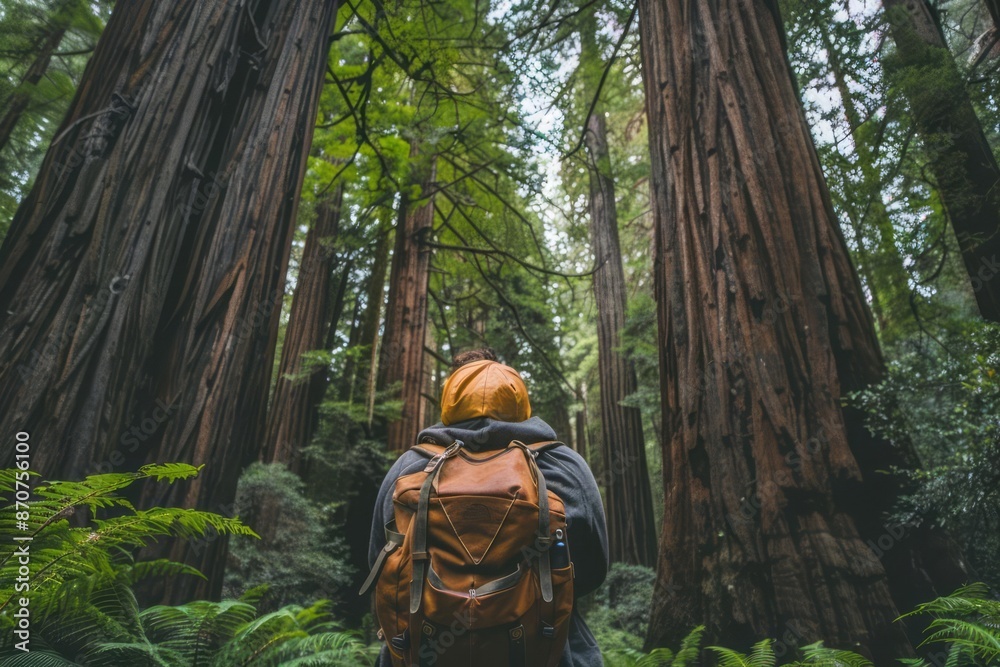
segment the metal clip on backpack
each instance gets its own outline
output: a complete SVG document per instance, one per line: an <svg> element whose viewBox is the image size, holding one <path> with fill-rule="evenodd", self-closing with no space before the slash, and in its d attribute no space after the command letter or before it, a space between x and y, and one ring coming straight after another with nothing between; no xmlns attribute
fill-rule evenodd
<svg viewBox="0 0 1000 667"><path fill-rule="evenodd" d="M423 443L414 448L431 458L422 471L398 478L393 495L395 520L386 527L386 544L362 588L362 596L376 582L374 602L380 637L387 639L393 667L556 667L564 650L573 603L573 565L552 569L549 550L555 536L562 538L567 534L564 502L547 487L535 460L538 452L563 443L547 442L528 445L515 440L504 450L471 452L459 440L447 447Z"/></svg>

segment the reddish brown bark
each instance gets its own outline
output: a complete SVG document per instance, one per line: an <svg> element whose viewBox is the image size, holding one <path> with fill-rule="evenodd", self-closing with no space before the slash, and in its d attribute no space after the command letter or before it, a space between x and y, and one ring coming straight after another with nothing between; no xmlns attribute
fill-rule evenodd
<svg viewBox="0 0 1000 667"><path fill-rule="evenodd" d="M5 409L0 419L0 434L9 440L17 430L28 430L39 445L32 466L46 477L76 479L96 469L128 468L147 461L181 461L207 465L198 478L182 484L145 486L137 500L143 505L174 505L230 513L240 469L255 457L260 440L291 238L335 8L324 0L256 0L246 3L160 2L138 0L117 4L32 190L19 209L0 253L0 395ZM150 555L164 555L198 566L209 579L179 578L151 597L173 602L220 594L226 539L162 542L150 548Z"/></svg>
<svg viewBox="0 0 1000 667"><path fill-rule="evenodd" d="M358 329L356 345L367 351L363 357L350 357L345 365L345 389L341 397L349 402L353 402L358 395L364 396L367 406L370 399L368 392L370 376L375 369L377 357L371 353L377 348L378 329L381 320L386 278L389 261L390 229L381 229L378 233L371 266L368 273L368 281L365 293L364 310Z"/></svg>
<svg viewBox="0 0 1000 667"><path fill-rule="evenodd" d="M578 410L575 415L575 438L574 443L576 451L586 459L588 455L587 428L586 425L586 414L584 410Z"/></svg>
<svg viewBox="0 0 1000 667"><path fill-rule="evenodd" d="M603 105L598 102L587 120L585 139L588 156L590 234L596 269L592 279L597 315L601 417L600 445L604 460L603 483L609 535L609 553L612 561L654 566L657 554L656 535L642 421L639 408L622 406L622 401L637 390L637 381L633 365L620 351L620 333L624 329L627 298L624 270L619 240L615 192ZM596 21L592 16L581 31L582 65L599 72L603 66L596 44ZM587 86L588 105L598 86Z"/></svg>
<svg viewBox="0 0 1000 667"><path fill-rule="evenodd" d="M289 315L289 321L284 340L276 384L269 409L266 436L261 457L264 462L284 462L290 469L298 471L301 449L309 443L317 425L318 407L327 385L327 376L324 368L313 368L307 377L303 377L303 354L324 348L329 328L337 323L331 321L331 292L332 272L335 256L331 245L337 235L343 197L343 185L339 182L332 193L317 203L316 218L308 231L296 280L296 287Z"/></svg>
<svg viewBox="0 0 1000 667"><path fill-rule="evenodd" d="M433 197L429 192L434 181L436 160L432 157L421 156L414 142L411 153L414 169L413 182L420 185L421 199L411 200L408 193L403 192L390 272L390 284L385 323L385 331L379 359L380 387L387 388L400 383L399 398L402 402L402 418L388 423L387 436L390 451L400 452L413 445L424 422L425 404L422 394L424 383L424 349L427 325L427 293L431 248L423 243L425 236L431 232L434 214Z"/></svg>
<svg viewBox="0 0 1000 667"><path fill-rule="evenodd" d="M663 411L665 504L657 589L650 620L649 645L674 644L697 623L706 623L711 640L747 645L763 637L792 637L799 645L820 639L870 653L880 665L913 651L896 618L907 594L932 597L963 577L962 564L939 534L887 523L887 514L900 488L899 481L876 471L914 462L909 448L872 438L859 414L841 407L843 395L881 379L884 368L871 317L841 235L784 54L784 40L776 3L763 0L640 0L639 8L650 144Z"/></svg>

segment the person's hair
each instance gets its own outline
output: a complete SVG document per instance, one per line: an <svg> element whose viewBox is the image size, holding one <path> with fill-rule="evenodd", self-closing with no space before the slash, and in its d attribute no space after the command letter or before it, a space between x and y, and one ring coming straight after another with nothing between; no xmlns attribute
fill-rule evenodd
<svg viewBox="0 0 1000 667"><path fill-rule="evenodd" d="M477 349L471 350L460 353L454 356L451 366L451 371L456 370L462 366L472 362L484 360L498 361L497 355L493 349L489 347L485 347Z"/></svg>

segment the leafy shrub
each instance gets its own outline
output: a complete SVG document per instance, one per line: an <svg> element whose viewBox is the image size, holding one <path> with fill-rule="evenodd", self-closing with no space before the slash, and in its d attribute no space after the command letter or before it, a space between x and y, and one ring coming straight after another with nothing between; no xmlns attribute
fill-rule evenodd
<svg viewBox="0 0 1000 667"><path fill-rule="evenodd" d="M899 522L916 524L929 518L944 526L961 544L980 577L994 585L1000 584L1000 470L995 463L1000 457L1000 325L970 322L961 328L921 342L912 340L899 346L894 360L889 364L887 379L879 386L857 394L852 399L869 413L869 428L892 441L911 440L921 459L922 469L910 472L915 491L901 501Z"/></svg>
<svg viewBox="0 0 1000 667"><path fill-rule="evenodd" d="M646 567L621 563L613 563L601 587L593 593L585 611L585 618L599 645L606 650L619 649L638 649L642 646L648 622L649 608L655 582L655 571Z"/></svg>
<svg viewBox="0 0 1000 667"><path fill-rule="evenodd" d="M930 615L933 619L925 631L926 637L920 646L928 650L940 649L933 663L923 659L900 659L899 664L914 667L930 667L943 664L949 667L988 667L1000 665L1000 602L985 584L979 583L959 589L952 594L920 605L915 610L899 618ZM629 648L604 649L606 667L692 667L699 664L700 647L704 626L698 626L684 639L680 650L675 654L668 649L659 648L648 654ZM801 659L783 664L789 667L875 667L868 659L854 652L825 647L821 641L801 648ZM773 667L779 663L772 639L764 639L753 646L749 654L721 646L709 646L705 648L720 667Z"/></svg>
<svg viewBox="0 0 1000 667"><path fill-rule="evenodd" d="M14 590L19 564L10 543L0 544L0 667L61 667L97 665L104 667L226 667L250 664L263 667L282 665L371 665L374 653L352 633L341 631L328 613L329 601L318 601L308 606L292 605L258 616L257 604L267 587L251 588L240 600L196 601L180 606L156 606L140 611L131 585L139 579L155 575L201 574L195 568L165 560L134 563L130 552L159 536L199 537L211 532L253 536L257 534L241 522L207 512L174 508L137 509L116 493L138 479L150 478L171 482L195 476L200 469L186 464L147 465L136 472L90 476L81 482L46 482L31 491L30 516L22 528L15 504L0 507L0 532L30 536L29 593ZM14 597L30 596L30 653L15 649L13 606ZM4 470L0 472L0 490L13 496L18 489L19 470ZM94 517L83 527L70 527L69 518L84 508ZM102 518L109 509L118 515Z"/></svg>
<svg viewBox="0 0 1000 667"><path fill-rule="evenodd" d="M680 649L675 653L666 648L658 648L646 654L631 648L607 650L603 652L606 667L693 667L697 665L704 626L698 626L682 641Z"/></svg>
<svg viewBox="0 0 1000 667"><path fill-rule="evenodd" d="M331 597L350 581L350 569L344 562L344 547L341 540L329 534L329 519L321 508L307 498L301 478L281 464L255 463L247 468L240 478L235 504L236 512L254 526L259 520L270 524L268 539L261 542L248 543L244 541L230 544L224 590L225 597L238 597L248 589L261 584L268 585L268 593L260 606L268 610L292 603L305 604L317 599ZM270 516L262 517L265 505Z"/></svg>

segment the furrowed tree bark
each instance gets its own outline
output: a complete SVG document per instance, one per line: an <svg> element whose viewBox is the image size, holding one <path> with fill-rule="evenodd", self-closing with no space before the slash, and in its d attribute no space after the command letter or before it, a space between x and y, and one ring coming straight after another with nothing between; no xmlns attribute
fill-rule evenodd
<svg viewBox="0 0 1000 667"><path fill-rule="evenodd" d="M322 82L335 7L324 0L177 1L138 0L117 4L31 191L19 209L0 253L0 392L5 410L0 419L0 434L9 439L22 429L43 445L34 451L33 468L49 479L77 479L96 470L128 469L147 461L179 461L207 465L197 479L173 485L148 484L136 495L140 506L175 505L230 514L239 471L254 458L261 435L294 220ZM187 562L204 571L208 579L182 578L149 593L150 601L178 602L220 594L226 538L163 542L150 546L147 554Z"/></svg>
<svg viewBox="0 0 1000 667"><path fill-rule="evenodd" d="M348 384L344 399L353 403L354 396L361 390L367 401L367 389L369 376L375 366L372 353L377 345L378 330L381 319L386 277L389 262L390 230L382 229L378 234L366 289L364 310L358 335L358 346L367 351L365 358L349 358L345 368L345 374ZM358 385L363 381L363 386Z"/></svg>
<svg viewBox="0 0 1000 667"><path fill-rule="evenodd" d="M784 38L776 3L763 0L640 0L639 9L651 156L651 191L655 233L655 275L663 404L665 509L648 645L673 645L696 624L705 623L709 640L745 646L768 635L799 646L817 640L869 653L879 665L913 652L896 618L906 595L932 596L965 577L961 561L937 533L885 522L901 483L876 471L913 463L910 448L875 439L865 430L863 416L840 406L843 395L880 380L884 368L872 320L836 220L784 52Z"/></svg>
<svg viewBox="0 0 1000 667"><path fill-rule="evenodd" d="M965 77L955 64L931 7L926 0L883 0L883 5L896 48L896 66L902 92L907 100L928 157L927 166L958 238L964 261L981 315L988 321L1000 322L1000 169L977 116L965 85Z"/></svg>
<svg viewBox="0 0 1000 667"><path fill-rule="evenodd" d="M559 439L570 448L575 450L576 448L573 436L569 406L571 400L570 396L560 391L558 401L554 403L551 409L551 420L550 424L556 432ZM440 397L440 387L434 394Z"/></svg>
<svg viewBox="0 0 1000 667"><path fill-rule="evenodd" d="M603 105L599 101L587 119L585 139L588 154L590 231L596 269L592 279L597 313L601 414L601 450L603 454L605 498L609 537L609 552L611 560L654 567L657 553L656 534L640 409L621 405L624 399L637 390L636 373L630 361L620 351L620 332L624 329L627 294L619 240L615 193ZM581 31L581 67L599 70L604 67L596 42L596 18L592 11ZM588 105L598 89L591 75L585 100Z"/></svg>
<svg viewBox="0 0 1000 667"><path fill-rule="evenodd" d="M586 423L586 414L584 410L577 410L575 416L575 435L574 444L577 452L586 459L588 455L587 430Z"/></svg>
<svg viewBox="0 0 1000 667"><path fill-rule="evenodd" d="M331 194L317 202L316 218L307 234L290 312L274 394L268 412L268 421L262 457L263 462L283 462L293 471L299 471L301 449L309 443L317 425L318 407L327 385L325 369L313 369L308 378L299 377L303 372L303 354L324 348L329 328L336 325L331 322L331 308L334 304L331 294L332 270L336 258L331 245L337 234L343 198L343 183L338 183Z"/></svg>
<svg viewBox="0 0 1000 667"><path fill-rule="evenodd" d="M419 185L422 199L412 200L409 192L402 193L395 243L390 272L388 303L386 308L385 329L379 360L380 389L400 383L399 398L402 402L402 417L387 424L387 443L390 451L402 452L414 444L424 421L424 401L421 394L424 386L424 351L427 323L427 292L431 253L431 248L422 242L431 231L434 213L433 196L428 194L435 178L435 157L422 155L414 141L410 154L413 169L412 182Z"/></svg>

